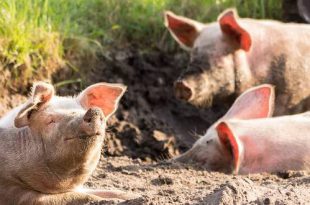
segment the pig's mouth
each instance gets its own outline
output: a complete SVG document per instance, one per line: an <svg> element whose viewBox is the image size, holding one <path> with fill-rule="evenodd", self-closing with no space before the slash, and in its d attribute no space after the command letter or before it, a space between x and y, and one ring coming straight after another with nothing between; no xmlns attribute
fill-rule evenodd
<svg viewBox="0 0 310 205"><path fill-rule="evenodd" d="M76 140L77 139L84 140L95 137L99 137L102 136L102 133L98 132L97 133L91 134L82 134L75 137L73 137L65 138L64 141Z"/></svg>
<svg viewBox="0 0 310 205"><path fill-rule="evenodd" d="M82 134L78 136L78 138L83 140L93 137L98 137L102 135L100 132L96 132L98 133L90 134Z"/></svg>
<svg viewBox="0 0 310 205"><path fill-rule="evenodd" d="M188 102L193 105L197 107L203 108L208 107L210 107L213 103L213 98L211 97L207 98L206 96L200 95L196 95L194 98L189 101Z"/></svg>

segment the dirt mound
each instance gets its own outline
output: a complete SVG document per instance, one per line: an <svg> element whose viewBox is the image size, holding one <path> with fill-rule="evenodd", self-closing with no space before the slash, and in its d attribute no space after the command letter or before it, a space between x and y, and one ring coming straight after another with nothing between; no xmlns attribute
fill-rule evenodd
<svg viewBox="0 0 310 205"><path fill-rule="evenodd" d="M128 86L128 90L122 100L118 110L114 117L109 122L110 126L108 130L105 153L109 156L118 156L125 155L135 158L140 158L148 161L165 159L177 155L192 145L199 135L203 134L209 125L222 113L222 109L206 110L197 109L190 105L181 102L174 97L173 90L173 83L177 78L181 71L187 64L188 57L185 53L174 55L156 51L145 53L138 52L134 49L126 49L112 52L100 57L98 64L92 69L84 69L84 79L87 81L85 86L98 82L103 82L122 83ZM61 95L73 94L81 88L71 85L58 89ZM59 75L55 76L59 81Z"/></svg>

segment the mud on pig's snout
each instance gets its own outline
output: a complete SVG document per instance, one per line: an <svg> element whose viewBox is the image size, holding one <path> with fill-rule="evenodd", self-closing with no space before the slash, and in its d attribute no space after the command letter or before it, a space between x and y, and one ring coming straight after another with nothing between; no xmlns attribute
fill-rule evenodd
<svg viewBox="0 0 310 205"><path fill-rule="evenodd" d="M178 98L182 100L188 101L192 98L193 94L193 90L192 89L185 80L180 80L180 79L176 81L174 85L175 95Z"/></svg>
<svg viewBox="0 0 310 205"><path fill-rule="evenodd" d="M90 136L98 135L102 135L104 132L104 124L105 118L103 113L101 109L96 107L92 108L90 108L85 114L83 118L83 120L81 124L81 130L83 133L83 135Z"/></svg>

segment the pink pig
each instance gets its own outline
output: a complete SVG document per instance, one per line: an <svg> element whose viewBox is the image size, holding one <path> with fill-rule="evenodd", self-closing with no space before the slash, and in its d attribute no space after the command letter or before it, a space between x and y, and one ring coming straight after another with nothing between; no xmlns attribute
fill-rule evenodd
<svg viewBox="0 0 310 205"><path fill-rule="evenodd" d="M81 188L95 169L99 161L104 140L106 121L116 110L120 99L127 88L121 84L98 83L87 88L75 98L54 96L54 86L40 82L34 85L32 93L27 102L7 115L5 127L0 128L0 204L74 204L78 205L93 202L98 202L105 198L131 199L137 196L119 191L110 191L99 189L94 190ZM13 126L9 117L13 117Z"/></svg>
<svg viewBox="0 0 310 205"><path fill-rule="evenodd" d="M274 106L274 88L270 85L265 84L260 86L249 89L239 96L226 114L209 128L205 135L196 142L191 149L175 159L176 161L197 163L211 170L244 174L262 172L275 172L280 171L310 169L310 112L295 115L269 118L272 114Z"/></svg>
<svg viewBox="0 0 310 205"><path fill-rule="evenodd" d="M310 106L310 25L304 24L281 23L276 21L247 19L238 18L236 11L230 9L222 13L219 17L217 22L206 24L201 23L185 17L176 15L168 10L165 14L165 24L168 29L176 41L184 48L190 51L190 61L187 68L181 75L175 84L175 93L177 97L197 106L209 106L227 101L239 95L247 89L256 85L267 83L275 85L277 89L275 113L277 115L289 113L295 113L308 110Z"/></svg>

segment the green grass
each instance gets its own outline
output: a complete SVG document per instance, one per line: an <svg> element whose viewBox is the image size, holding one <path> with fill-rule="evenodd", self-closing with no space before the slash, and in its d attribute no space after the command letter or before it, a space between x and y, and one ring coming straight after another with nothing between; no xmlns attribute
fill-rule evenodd
<svg viewBox="0 0 310 205"><path fill-rule="evenodd" d="M163 10L171 10L178 14L187 16L205 22L214 21L222 10L229 7L237 7L240 17L273 18L279 19L281 15L281 0L276 0L0 0L0 69L9 69L14 79L26 83L42 73L45 78L57 68L64 66L65 59L76 59L80 56L93 56L104 48L133 44L137 45L142 49L151 49L159 46L168 49L175 46L172 39L168 36L163 24ZM78 63L67 61L67 65L78 69ZM85 58L80 59L93 59Z"/></svg>

